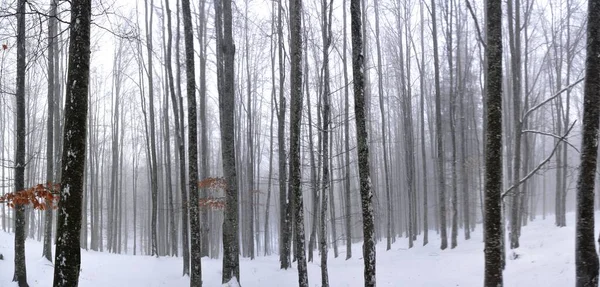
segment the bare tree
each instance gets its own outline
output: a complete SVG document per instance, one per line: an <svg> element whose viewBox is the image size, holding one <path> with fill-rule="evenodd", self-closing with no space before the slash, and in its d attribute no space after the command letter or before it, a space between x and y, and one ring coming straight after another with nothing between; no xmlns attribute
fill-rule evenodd
<svg viewBox="0 0 600 287"><path fill-rule="evenodd" d="M485 227L484 231L485 245L485 263L484 286L503 286L503 278L502 231L502 209L501 204L502 182L502 169L498 169L502 164L502 17L501 0L488 0L486 4L486 33L487 37L486 52L487 67L485 72L487 76L486 88L487 114L487 122L485 174Z"/></svg>
<svg viewBox="0 0 600 287"><path fill-rule="evenodd" d="M91 0L81 0L72 2L71 11L71 21L68 70L68 76L66 88L66 98L62 174L60 197L58 209L57 235L56 250L53 286L57 287L78 286L81 260L80 238L82 213L82 198L83 194L87 128L89 70L90 54Z"/></svg>
<svg viewBox="0 0 600 287"><path fill-rule="evenodd" d="M366 118L364 88L364 63L362 29L362 10L360 0L351 0L350 4L351 22L352 54L353 85L354 91L355 113L357 143L359 168L360 188L363 222L363 239L364 281L366 287L376 286L376 276L375 225L374 221L371 185L369 166L369 155L368 136L366 126Z"/></svg>

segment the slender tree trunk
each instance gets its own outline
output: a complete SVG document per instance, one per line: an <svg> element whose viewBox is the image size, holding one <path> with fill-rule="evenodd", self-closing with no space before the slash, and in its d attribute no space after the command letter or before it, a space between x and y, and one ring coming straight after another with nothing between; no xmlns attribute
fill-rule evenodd
<svg viewBox="0 0 600 287"><path fill-rule="evenodd" d="M421 116L420 120L421 136L422 170L423 176L423 246L428 245L428 195L427 184L428 180L427 167L427 158L425 144L425 106L425 68L424 35L424 25L425 27L423 8L424 3L420 0L419 4L421 22L420 26L421 52L421 62L419 79L420 87L420 110Z"/></svg>
<svg viewBox="0 0 600 287"><path fill-rule="evenodd" d="M55 104L54 100L55 84L60 84L55 81L55 75L58 71L54 60L57 46L56 31L56 20L54 17L57 11L57 5L56 0L51 0L51 7L48 22L48 107L47 130L47 150L46 157L47 161L46 180L49 185L54 185L54 139L54 108ZM53 208L47 208L45 212L45 226L43 248L43 257L52 262L52 234L53 212Z"/></svg>
<svg viewBox="0 0 600 287"><path fill-rule="evenodd" d="M290 88L290 154L289 167L290 171L289 192L294 204L295 234L295 252L297 260L299 287L308 287L307 265L305 251L304 214L303 199L301 186L301 171L300 140L303 103L302 84L302 29L302 25L301 20L303 7L302 0L290 0L290 16L290 58L291 66L290 77L291 81Z"/></svg>
<svg viewBox="0 0 600 287"><path fill-rule="evenodd" d="M344 193L345 197L345 210L346 260L350 259L352 256L352 211L350 173L350 146L349 142L350 134L350 120L349 116L350 112L349 105L349 90L348 88L349 84L346 58L347 60L347 19L346 0L342 0L343 4L343 56L342 60L343 62L344 84L344 130L345 138L344 136L345 164L344 168L345 172L345 189Z"/></svg>
<svg viewBox="0 0 600 287"><path fill-rule="evenodd" d="M186 79L186 87L188 103L188 140L189 188L190 193L189 208L189 212L191 232L191 250L191 271L190 286L202 286L201 250L200 233L199 210L198 176L197 129L196 105L195 88L196 90L195 76L193 34L190 6L189 0L182 0L182 10L184 30L185 53Z"/></svg>
<svg viewBox="0 0 600 287"><path fill-rule="evenodd" d="M436 20L437 16L435 10L436 5L434 0L431 0L431 9L433 41L435 82L435 103L436 117L435 121L436 131L437 157L437 162L439 197L439 216L441 235L441 248L442 250L446 249L448 244L447 240L446 199L446 192L445 171L443 137L442 122L441 105L439 61L438 51L437 28Z"/></svg>
<svg viewBox="0 0 600 287"><path fill-rule="evenodd" d="M25 0L19 0L17 11L17 51L16 106L16 144L14 181L16 193L25 189L25 158L26 152L25 148L26 134L26 118L25 109L26 101L25 88L26 66L26 41L25 19L26 15ZM25 205L15 205L14 209L15 227L14 248L15 252L14 263L15 269L13 281L18 283L19 287L28 287L27 278L25 254L25 240L26 234L25 209ZM85 126L85 120L82 125Z"/></svg>
<svg viewBox="0 0 600 287"><path fill-rule="evenodd" d="M171 87L171 99L173 103L173 109L176 131L177 129L177 139L176 143L178 147L179 157L179 172L180 180L182 213L181 217L182 221L181 231L183 260L183 275L190 274L189 225L188 223L189 219L188 213L190 205L188 199L186 178L185 171L185 143L184 120L183 99L181 89L181 84L180 51L180 29L177 28L175 44L176 66L176 82L178 83L176 86L176 91L179 102L177 99L173 87ZM180 27L179 0L177 2L177 23L176 27ZM170 29L167 29L168 35L171 33ZM168 65L169 69L172 71L171 65ZM168 74L172 78L172 72ZM177 110L177 103L179 104L179 108ZM170 83L174 83L171 79Z"/></svg>
<svg viewBox="0 0 600 287"><path fill-rule="evenodd" d="M279 217L280 219L280 237L279 241L280 259L280 269L287 269L291 267L290 252L291 233L290 229L288 201L287 182L287 171L285 145L285 122L286 100L284 92L285 76L285 65L283 41L284 41L283 32L283 11L282 0L278 0L278 44L279 42L278 53L279 69L280 73L279 78L279 102L278 125L279 169L280 211Z"/></svg>
<svg viewBox="0 0 600 287"><path fill-rule="evenodd" d="M361 199L363 219L363 233L364 241L363 245L364 277L365 287L372 287L376 286L376 261L374 220L371 185L369 166L369 155L368 136L366 126L366 116L364 90L365 88L363 47L361 10L360 0L351 0L350 8L351 18L352 50L352 61L355 110L356 129Z"/></svg>

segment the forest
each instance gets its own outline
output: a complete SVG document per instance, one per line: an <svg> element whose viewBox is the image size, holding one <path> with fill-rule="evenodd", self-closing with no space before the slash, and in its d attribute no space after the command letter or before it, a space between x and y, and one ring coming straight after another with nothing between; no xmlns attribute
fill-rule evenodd
<svg viewBox="0 0 600 287"><path fill-rule="evenodd" d="M545 286L598 286L599 272L595 216L600 209L598 157L600 111L600 0L272 0L69 0L1 0L0 13L0 286L314 286L531 286L547 279Z"/></svg>

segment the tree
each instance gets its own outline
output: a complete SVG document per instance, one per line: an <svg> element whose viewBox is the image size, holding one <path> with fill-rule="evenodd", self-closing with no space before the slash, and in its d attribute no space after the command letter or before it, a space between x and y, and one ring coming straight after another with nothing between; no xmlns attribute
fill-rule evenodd
<svg viewBox="0 0 600 287"><path fill-rule="evenodd" d="M364 88L364 63L362 31L362 20L361 16L362 12L360 0L351 0L350 8L351 18L352 60L354 98L355 106L355 113L358 159L361 201L363 221L363 235L364 239L363 248L364 272L364 281L366 287L376 286L376 260L374 220L371 184L369 166L369 155L368 136L366 126L366 118Z"/></svg>
<svg viewBox="0 0 600 287"><path fill-rule="evenodd" d="M304 287L308 286L307 266L305 250L304 217L303 199L301 185L301 171L300 142L301 124L303 104L302 77L302 27L302 0L290 0L290 60L291 64L290 77L290 124L289 185L289 194L294 207L293 211L295 220L295 252L297 260L299 281L299 286Z"/></svg>
<svg viewBox="0 0 600 287"><path fill-rule="evenodd" d="M323 86L322 95L323 105L322 116L323 120L322 125L323 140L322 151L322 178L321 201L320 228L320 244L321 266L321 283L322 287L329 287L329 281L327 265L327 256L328 252L327 245L327 215L328 193L331 188L329 174L330 174L329 159L329 143L330 135L329 131L330 113L330 79L329 56L329 49L331 41L331 22L333 6L329 2L329 11L327 0L321 0L322 14L322 30L323 52ZM332 225L335 225L334 216L331 216ZM331 200L333 203L333 196ZM296 224L303 224L301 222Z"/></svg>
<svg viewBox="0 0 600 287"><path fill-rule="evenodd" d="M223 56L223 63L218 61L218 65L222 65L222 79L219 90L219 104L221 135L221 152L224 176L226 185L225 190L226 204L223 223L223 264L222 283L227 283L232 280L240 280L239 263L239 243L238 204L238 194L236 168L235 141L234 128L234 110L235 106L234 83L234 67L235 47L233 42L232 19L232 5L231 0L224 0L222 3L222 14L215 17L223 19L223 35L222 39L217 38L217 48Z"/></svg>
<svg viewBox="0 0 600 287"><path fill-rule="evenodd" d="M599 262L594 240L594 199L595 177L597 162L600 107L600 59L596 56L600 54L600 19L596 16L600 14L600 0L590 0L588 4L587 51L585 66L585 75L583 107L583 117L581 159L577 187L576 260L576 287L593 287L598 286L599 276L598 270Z"/></svg>
<svg viewBox="0 0 600 287"><path fill-rule="evenodd" d="M439 217L441 233L441 248L442 250L446 249L448 244L447 240L446 199L446 191L444 153L441 105L439 61L438 50L436 15L435 4L434 0L432 0L431 3L432 30L434 58L435 88L435 109L436 113L435 120L436 132L437 162L439 197Z"/></svg>
<svg viewBox="0 0 600 287"><path fill-rule="evenodd" d="M25 155L26 125L25 104L26 100L25 89L26 63L26 42L25 19L26 16L25 7L26 0L18 0L17 16L17 57L16 100L16 142L15 175L15 192L22 191L25 187ZM25 207L22 203L15 206L15 256L14 260L15 266L15 271L13 281L18 282L19 287L28 287L25 257Z"/></svg>
<svg viewBox="0 0 600 287"><path fill-rule="evenodd" d="M502 182L502 156L502 40L502 12L500 0L488 0L486 4L486 32L487 37L486 52L487 67L485 72L487 76L486 88L487 114L487 123L485 173L485 227L484 231L485 245L485 263L484 286L503 286L502 267L502 211L501 204Z"/></svg>
<svg viewBox="0 0 600 287"><path fill-rule="evenodd" d="M55 16L57 11L57 5L56 0L51 0L50 18L48 21L48 108L47 131L47 151L46 155L47 161L46 179L48 183L54 182L54 152L53 154L54 146L54 107L55 105L54 100L55 84L59 85L56 77L58 73L58 67L55 67L55 59L57 51L56 26L56 20ZM52 261L52 234L53 212L52 208L45 211L45 227L44 236L43 255L47 260Z"/></svg>
<svg viewBox="0 0 600 287"><path fill-rule="evenodd" d="M191 253L191 270L190 286L202 286L201 269L201 253L199 211L198 174L197 131L196 101L195 94L196 85L195 80L194 50L193 45L193 32L189 0L182 0L182 5L184 32L185 54L186 78L186 88L188 103L188 138L189 190L189 211L191 235L190 238L191 243L190 247Z"/></svg>
<svg viewBox="0 0 600 287"><path fill-rule="evenodd" d="M60 196L58 207L57 236L53 287L78 286L81 258L80 242L82 211L82 199L83 193L87 127L86 123L88 108L88 96L90 48L91 0L86 0L72 1L71 12L71 20L68 69L67 76L64 134Z"/></svg>

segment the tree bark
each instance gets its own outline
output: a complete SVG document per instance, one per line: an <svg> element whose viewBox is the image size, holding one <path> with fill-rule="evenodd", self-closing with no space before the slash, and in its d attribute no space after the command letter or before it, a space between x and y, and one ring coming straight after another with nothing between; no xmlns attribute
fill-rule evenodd
<svg viewBox="0 0 600 287"><path fill-rule="evenodd" d="M366 126L366 116L364 90L364 63L362 31L362 20L361 16L362 12L360 0L351 0L350 8L351 18L352 56L353 81L355 108L355 114L358 156L361 200L363 220L363 235L364 239L363 248L364 272L364 281L365 287L372 287L376 286L376 259L373 205L372 201L373 195L371 188L371 184L369 166L369 155L368 136Z"/></svg>
<svg viewBox="0 0 600 287"><path fill-rule="evenodd" d="M66 98L63 154L62 159L63 164L62 168L60 197L58 209L58 239L56 243L56 250L53 287L67 287L78 286L81 259L80 238L82 212L83 178L85 165L88 101L88 94L90 49L91 0L81 0L72 2L68 71Z"/></svg>
<svg viewBox="0 0 600 287"><path fill-rule="evenodd" d="M25 109L26 101L25 88L26 66L26 40L25 19L26 15L25 0L19 0L17 11L17 51L16 106L16 142L14 183L16 193L25 189L25 161L26 119ZM27 278L25 254L25 242L26 232L25 205L15 205L15 210L14 214L15 222L15 230L14 245L15 255L14 259L15 269L13 281L18 282L19 287L28 287ZM83 126L86 124L84 119Z"/></svg>
<svg viewBox="0 0 600 287"><path fill-rule="evenodd" d="M239 244L238 205L238 194L236 170L236 166L234 124L234 109L235 105L234 86L234 65L235 47L233 42L232 27L232 5L231 0L222 1L223 7L223 41L217 43L217 49L221 51L223 55L223 80L221 84L221 90L219 93L219 103L221 134L221 148L223 164L223 169L226 185L226 198L225 217L223 223L223 270L222 283L226 283L235 278L240 281L239 262Z"/></svg>
<svg viewBox="0 0 600 287"><path fill-rule="evenodd" d="M487 79L486 85L487 119L485 175L485 228L484 232L485 244L485 263L484 286L494 287L503 286L502 229L502 210L501 203L502 181L502 156L502 17L501 0L487 0L486 9L486 33L487 37L486 56L487 65L486 69Z"/></svg>
<svg viewBox="0 0 600 287"><path fill-rule="evenodd" d="M598 286L599 276L598 265L598 257L594 239L594 186L597 163L600 104L600 60L598 56L600 52L600 18L596 15L600 15L600 0L589 0L588 4L587 45L587 51L585 71L584 96L581 160L577 185L576 262L576 287L593 287Z"/></svg>

